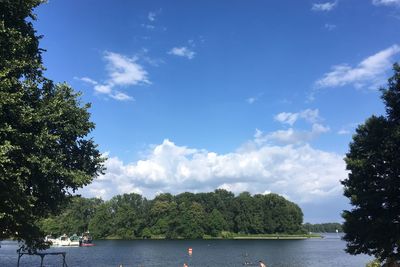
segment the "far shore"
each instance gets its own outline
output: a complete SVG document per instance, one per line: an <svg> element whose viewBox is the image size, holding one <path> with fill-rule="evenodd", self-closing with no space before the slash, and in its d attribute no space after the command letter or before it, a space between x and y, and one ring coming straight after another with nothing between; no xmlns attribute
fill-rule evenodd
<svg viewBox="0 0 400 267"><path fill-rule="evenodd" d="M323 236L318 234L293 235L287 234L268 234L252 235L240 235L236 234L229 237L223 237L219 236L215 237L211 236L205 236L202 238L196 240L303 240L313 238L323 238ZM153 236L148 238L133 238L128 240L185 240L187 238L167 238L164 236ZM128 239L114 237L110 237L99 240L126 240Z"/></svg>

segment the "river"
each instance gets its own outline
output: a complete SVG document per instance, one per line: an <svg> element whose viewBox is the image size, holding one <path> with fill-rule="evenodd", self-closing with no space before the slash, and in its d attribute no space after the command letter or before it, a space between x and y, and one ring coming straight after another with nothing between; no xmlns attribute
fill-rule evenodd
<svg viewBox="0 0 400 267"><path fill-rule="evenodd" d="M345 243L338 235L333 234L321 239L291 240L132 240L127 241L121 240L101 240L95 241L96 247L74 247L52 248L48 251L67 251L67 263L69 267L79 266L108 267L117 267L121 265L125 267L149 266L182 266L186 262L189 267L245 266L244 262L251 262L250 266L257 266L258 261L262 260L270 267L325 267L329 266L336 267L363 267L371 258L365 255L352 256L344 253ZM0 251L0 267L16 266L17 260L17 243L12 241L2 241ZM22 256L20 266L40 266L40 256ZM45 266L62 266L61 256L49 256L45 257ZM193 252L192 256L188 256L188 248L192 248Z"/></svg>

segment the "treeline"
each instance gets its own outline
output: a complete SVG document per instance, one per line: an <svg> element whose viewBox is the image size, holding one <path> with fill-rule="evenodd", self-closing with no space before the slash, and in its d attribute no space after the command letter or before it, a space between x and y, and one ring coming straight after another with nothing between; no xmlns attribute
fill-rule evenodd
<svg viewBox="0 0 400 267"><path fill-rule="evenodd" d="M338 232L343 232L342 228L342 224L338 223L328 223L314 224L306 223L304 224L304 228L307 232L318 233L335 233L337 229Z"/></svg>
<svg viewBox="0 0 400 267"><path fill-rule="evenodd" d="M219 237L229 237L234 234L292 234L305 232L302 226L303 214L299 206L276 194L263 195L259 194L253 196L246 191L237 196L226 190L218 189L213 192L205 193L183 193L174 196L168 193L158 195L153 200L149 200L138 194L131 194L117 195L108 201L92 198L73 197L69 205L65 207L60 215L42 220L39 225L45 234L51 234L55 235L79 233L89 230L93 237L97 239L113 238L120 239L149 238L202 238L206 236Z"/></svg>

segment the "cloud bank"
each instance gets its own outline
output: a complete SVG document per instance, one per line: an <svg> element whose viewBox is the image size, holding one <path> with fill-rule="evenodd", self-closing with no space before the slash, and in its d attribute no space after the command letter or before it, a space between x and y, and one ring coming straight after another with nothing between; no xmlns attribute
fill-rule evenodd
<svg viewBox="0 0 400 267"><path fill-rule="evenodd" d="M265 144L251 148L241 149L235 152L224 154L220 154L201 149L195 149L177 145L173 142L167 139L160 144L155 146L143 159L125 164L117 157L111 157L106 161L107 173L82 190L85 195L100 197L107 199L117 194L134 192L143 194L148 197L152 197L161 192L179 193L186 191L196 192L211 191L217 188L223 188L237 193L245 190L254 193L274 192L300 203L305 203L325 200L342 194L342 188L338 180L346 178L345 165L341 155L322 151L314 148L307 144L297 146L293 145L278 146Z"/></svg>

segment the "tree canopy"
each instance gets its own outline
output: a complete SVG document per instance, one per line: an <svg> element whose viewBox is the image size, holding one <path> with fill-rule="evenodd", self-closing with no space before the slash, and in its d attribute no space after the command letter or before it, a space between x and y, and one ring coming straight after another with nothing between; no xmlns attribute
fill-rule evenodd
<svg viewBox="0 0 400 267"><path fill-rule="evenodd" d="M82 104L78 93L66 84L56 84L44 77L41 54L43 50L39 48L39 40L32 23L36 19L33 10L43 1L37 0L27 0L21 1L5 0L0 2L0 193L0 239L12 237L25 242L25 246L30 249L44 248L43 235L37 225L38 220L60 210L60 206L68 200L69 196L79 188L90 183L103 169L102 158L95 143L88 135L94 128L94 123L90 122L89 104Z"/></svg>
<svg viewBox="0 0 400 267"><path fill-rule="evenodd" d="M399 64L394 64L394 74L388 81L387 88L381 89L382 97L386 110L386 116L373 116L367 119L365 123L357 128L345 160L349 171L348 178L343 181L344 189L344 195L349 198L353 207L351 211L344 211L343 216L345 222L343 227L345 234L344 238L347 242L347 252L354 254L364 253L375 256L389 265L393 266L400 261L400 68Z"/></svg>
<svg viewBox="0 0 400 267"><path fill-rule="evenodd" d="M80 233L89 229L94 238L118 238L122 239L145 238L203 238L204 236L225 237L231 234L295 234L304 232L302 227L303 213L297 205L276 194L258 195L253 196L246 192L235 197L231 192L219 189L213 192L193 194L194 193L184 193L174 196L170 194L160 194L152 200L148 200L140 195L134 193L130 194L118 195L107 201L77 197L67 206L59 216L53 216L41 221L42 230L47 233L56 235Z"/></svg>

